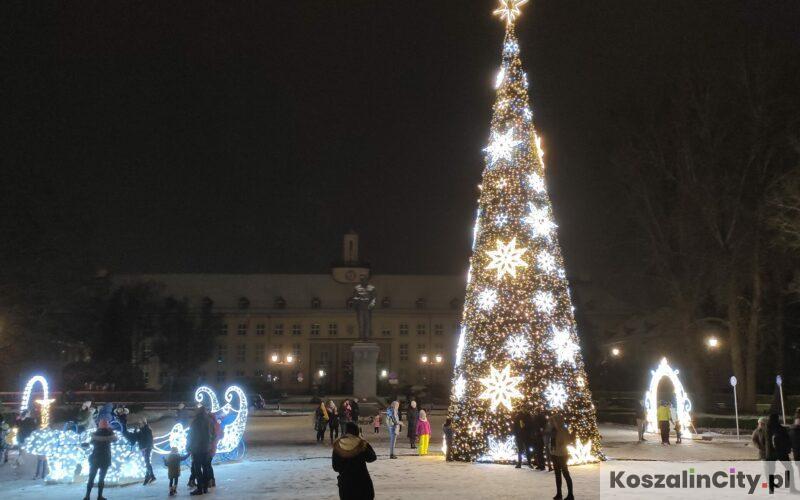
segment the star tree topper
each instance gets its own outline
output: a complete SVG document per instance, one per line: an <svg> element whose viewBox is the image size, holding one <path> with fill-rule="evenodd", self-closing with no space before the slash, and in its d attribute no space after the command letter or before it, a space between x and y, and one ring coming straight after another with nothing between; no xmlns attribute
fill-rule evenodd
<svg viewBox="0 0 800 500"><path fill-rule="evenodd" d="M510 371L510 365L506 365L502 371L498 371L494 366L490 366L490 375L479 380L485 387L484 391L478 398L490 400L491 411L496 411L497 407L501 405L505 406L508 410L512 410L512 399L524 397L516 386L522 381L522 377L511 376Z"/></svg>
<svg viewBox="0 0 800 500"><path fill-rule="evenodd" d="M528 2L528 0L500 0L500 4L494 12L494 14L505 20L507 24L513 24L516 18L520 16L521 12L520 7Z"/></svg>

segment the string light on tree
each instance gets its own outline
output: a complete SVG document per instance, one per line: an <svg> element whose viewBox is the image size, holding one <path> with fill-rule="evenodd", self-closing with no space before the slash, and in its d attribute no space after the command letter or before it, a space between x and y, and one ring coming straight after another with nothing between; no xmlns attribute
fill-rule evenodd
<svg viewBox="0 0 800 500"><path fill-rule="evenodd" d="M524 0L502 0L496 12L507 26L502 46L496 92L482 178L462 321L462 328L469 333L460 337L452 381L454 385L448 413L454 423L453 441L449 451L456 460L502 462L514 460L516 456L511 430L514 412L559 414L576 436L576 441L570 444L584 460L602 458L595 412L581 354L561 251L557 238L557 228L547 192L543 148L534 126L527 88L528 82L520 57L521 48L514 31ZM489 297L487 290L496 291L496 296Z"/></svg>

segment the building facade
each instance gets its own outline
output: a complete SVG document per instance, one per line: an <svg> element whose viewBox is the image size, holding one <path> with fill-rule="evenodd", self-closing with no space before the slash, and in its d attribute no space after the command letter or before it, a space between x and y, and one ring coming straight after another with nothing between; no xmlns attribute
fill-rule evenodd
<svg viewBox="0 0 800 500"><path fill-rule="evenodd" d="M358 262L357 237L348 234L345 238L343 259L332 267L330 274L157 274L121 276L114 280L119 284L147 281L163 284L166 294L187 300L192 308L198 309L204 303L213 302L213 312L221 314L222 326L217 336L214 355L197 373L197 379L219 385L241 380L264 379L282 392L290 394L310 393L319 388L326 392L347 393L351 390L351 346L358 338L357 318L350 302L354 285L365 275L377 291L376 306L373 310L371 340L379 345L378 372L385 382L399 386L449 382L456 346L465 285L464 277L420 275L370 275L369 266ZM141 366L148 387L158 389L165 381L157 358L151 357Z"/></svg>

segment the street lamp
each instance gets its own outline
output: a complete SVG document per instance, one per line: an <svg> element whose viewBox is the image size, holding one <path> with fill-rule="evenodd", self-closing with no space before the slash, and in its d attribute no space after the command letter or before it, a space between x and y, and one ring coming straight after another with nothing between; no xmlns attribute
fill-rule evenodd
<svg viewBox="0 0 800 500"><path fill-rule="evenodd" d="M615 357L619 357L621 354L621 350L617 347L613 347L611 350L611 355Z"/></svg>
<svg viewBox="0 0 800 500"><path fill-rule="evenodd" d="M438 364L442 363L443 359L442 355L440 354L436 354L435 357L435 362Z"/></svg>
<svg viewBox="0 0 800 500"><path fill-rule="evenodd" d="M429 360L428 355L426 354L422 354L420 358L420 359L423 364L427 364Z"/></svg>
<svg viewBox="0 0 800 500"><path fill-rule="evenodd" d="M388 376L388 370L384 369L382 369L380 373L380 377L383 379L387 378Z"/></svg>
<svg viewBox="0 0 800 500"><path fill-rule="evenodd" d="M714 349L718 348L720 343L719 339L715 336L709 336L706 340L706 344L708 348L713 349Z"/></svg>
<svg viewBox="0 0 800 500"><path fill-rule="evenodd" d="M326 372L322 369L320 369L319 368L318 373L319 378L321 378L325 377Z"/></svg>
<svg viewBox="0 0 800 500"><path fill-rule="evenodd" d="M286 355L284 361L281 361L279 353L273 353L270 358L273 364L282 365L288 365L293 364L294 360L294 356L291 354Z"/></svg>

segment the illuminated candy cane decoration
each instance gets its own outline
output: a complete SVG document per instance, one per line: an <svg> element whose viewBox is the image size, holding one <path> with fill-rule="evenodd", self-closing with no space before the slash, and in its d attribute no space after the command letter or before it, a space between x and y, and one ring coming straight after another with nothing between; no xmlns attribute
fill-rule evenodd
<svg viewBox="0 0 800 500"><path fill-rule="evenodd" d="M196 402L202 404L203 402L203 395L205 395L209 398L211 406L209 409L212 413L218 412L220 408L218 399L215 392L210 388L206 386L201 386L196 389L194 398Z"/></svg>
<svg viewBox="0 0 800 500"><path fill-rule="evenodd" d="M41 406L41 410L40 429L46 429L49 425L49 406L56 400L49 398L49 389L47 380L41 374L30 378L24 389L20 407L21 412L29 410L30 406L30 400L34 385L39 383L42 389L42 399L33 401Z"/></svg>
<svg viewBox="0 0 800 500"><path fill-rule="evenodd" d="M237 413L234 420L226 425L223 430L223 436L218 443L217 448L218 453L227 453L233 451L241 442L245 431L248 413L248 404L247 399L243 390L237 386L229 386L225 393L226 404L220 411L226 416L233 412ZM234 409L231 404L234 397L234 393L237 397L238 401L238 409Z"/></svg>

